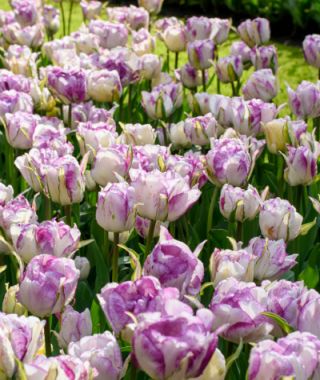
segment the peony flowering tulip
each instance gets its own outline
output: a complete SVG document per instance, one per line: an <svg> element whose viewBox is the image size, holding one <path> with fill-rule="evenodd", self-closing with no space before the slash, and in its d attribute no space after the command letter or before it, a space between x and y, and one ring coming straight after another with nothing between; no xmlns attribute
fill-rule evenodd
<svg viewBox="0 0 320 380"><path fill-rule="evenodd" d="M201 17L194 16L189 18L188 18L186 22L186 33L188 42L191 42L197 40L203 40L210 39L212 35L212 20L206 17L200 16Z"/></svg>
<svg viewBox="0 0 320 380"><path fill-rule="evenodd" d="M248 64L250 61L251 63L251 50L248 46L247 44L246 44L242 41L236 41L232 43L230 50L230 55L236 56L240 56L243 64Z"/></svg>
<svg viewBox="0 0 320 380"><path fill-rule="evenodd" d="M89 1L82 0L80 3L80 4L82 11L84 20L91 20L95 19L99 17L102 9L102 3L99 1L92 1L92 0L88 2Z"/></svg>
<svg viewBox="0 0 320 380"><path fill-rule="evenodd" d="M259 99L251 99L246 102L247 107L249 111L249 133L243 129L238 130L239 133L249 135L255 135L253 136L259 135L262 131L264 125L275 118L278 112L277 108L276 108L275 104L271 103L266 103ZM236 126L233 127L237 130Z"/></svg>
<svg viewBox="0 0 320 380"><path fill-rule="evenodd" d="M316 34L311 34L313 35L307 35L304 40L303 43L303 51L305 59L309 64L317 68L320 68L320 35Z"/></svg>
<svg viewBox="0 0 320 380"><path fill-rule="evenodd" d="M200 71L195 69L193 66L188 63L176 70L175 71L175 75L178 81L179 80L185 87L190 88L196 88L202 84L202 80L201 73Z"/></svg>
<svg viewBox="0 0 320 380"><path fill-rule="evenodd" d="M138 0L138 2L139 6L144 8L151 14L156 14L160 13L162 6L164 0Z"/></svg>
<svg viewBox="0 0 320 380"><path fill-rule="evenodd" d="M135 196L135 188L124 182L117 183L110 183L103 189L99 192L97 205L96 216L97 223L105 230L111 232L118 233L130 230L134 226L136 213Z"/></svg>
<svg viewBox="0 0 320 380"><path fill-rule="evenodd" d="M68 347L68 354L72 356L80 359L84 362L88 361L93 369L97 372L94 376L94 380L116 380L120 379L123 366L121 352L119 346L115 337L108 331L107 331L102 334L97 334L90 336L83 337L74 342L70 343Z"/></svg>
<svg viewBox="0 0 320 380"><path fill-rule="evenodd" d="M187 47L188 57L189 63L195 68L200 70L204 70L210 68L213 62L215 49L215 46L213 41L209 39L205 40L197 40L193 42L189 42Z"/></svg>
<svg viewBox="0 0 320 380"><path fill-rule="evenodd" d="M219 79L222 83L228 83L236 81L238 81L242 75L243 69L242 61L240 56L236 56L232 55L230 56L224 57L219 59L216 63L216 72Z"/></svg>
<svg viewBox="0 0 320 380"><path fill-rule="evenodd" d="M128 8L127 22L129 23L131 29L134 30L138 30L141 28L149 29L149 14L147 10L141 7L137 7L132 5Z"/></svg>
<svg viewBox="0 0 320 380"><path fill-rule="evenodd" d="M278 66L278 57L276 47L272 45L267 46L255 47L251 50L250 54L250 58L253 65L256 70L266 69L270 69L275 73L277 72Z"/></svg>
<svg viewBox="0 0 320 380"><path fill-rule="evenodd" d="M123 130L122 136L124 143L134 145L144 146L145 145L154 144L156 139L156 133L151 124L125 124L122 126Z"/></svg>
<svg viewBox="0 0 320 380"><path fill-rule="evenodd" d="M211 274L211 280L215 287L222 281L228 278L234 278L240 281L244 281L248 282L253 281L254 268L255 262L255 258L253 254L245 250L239 250L235 251L229 250L223 250L216 248L211 256L209 265Z"/></svg>
<svg viewBox="0 0 320 380"><path fill-rule="evenodd" d="M0 183L0 213L2 212L2 208L10 201L12 200L14 192L13 187L10 185L6 186L2 183Z"/></svg>
<svg viewBox="0 0 320 380"><path fill-rule="evenodd" d="M252 167L254 163L249 151L247 144L241 140L236 138L228 138L224 137L219 139L211 139L211 150L207 153L206 158L208 178L215 184L222 185L226 183L235 186L239 186L246 183Z"/></svg>
<svg viewBox="0 0 320 380"><path fill-rule="evenodd" d="M242 91L245 99L247 100L256 98L268 102L272 100L278 93L278 86L276 77L273 74L271 69L260 69L262 70L255 71L249 78L243 87Z"/></svg>
<svg viewBox="0 0 320 380"><path fill-rule="evenodd" d="M65 70L57 67L47 67L47 79L49 88L55 96L65 104L80 103L85 101L87 97L87 77L86 73L82 70L76 69Z"/></svg>
<svg viewBox="0 0 320 380"><path fill-rule="evenodd" d="M109 49L126 45L128 40L128 31L125 25L118 23L113 23L105 21L99 20L91 20L89 24L89 31L99 37L100 45L102 48Z"/></svg>
<svg viewBox="0 0 320 380"><path fill-rule="evenodd" d="M77 52L81 57L80 62L80 66L84 68L85 68L84 59L84 57L88 58L92 58L93 62L95 62L94 59L97 56L93 55L99 50L99 37L92 33L87 32L80 30L82 31L78 31L71 34L72 40L75 44L75 48ZM82 53L84 53L89 56L80 55ZM96 68L94 64L91 65L95 67L89 67L92 68ZM72 49L68 49L72 51L74 50Z"/></svg>
<svg viewBox="0 0 320 380"><path fill-rule="evenodd" d="M39 317L44 318L56 313L60 313L73 299L76 289L80 273L76 268L72 259L64 258L59 258L49 255L42 254L33 258L28 265L22 278L20 284L20 288L17 297L19 302L23 305L33 314Z"/></svg>
<svg viewBox="0 0 320 380"><path fill-rule="evenodd" d="M286 243L282 240L271 240L257 237L250 240L249 244L246 250L251 253L257 258L254 267L254 278L259 281L268 280L274 280L279 278L283 274L291 269L296 263L297 254L288 255L286 251Z"/></svg>
<svg viewBox="0 0 320 380"><path fill-rule="evenodd" d="M299 235L303 218L289 202L278 197L277 198L266 200L262 206L259 217L259 223L262 234L269 239L277 240L282 239L286 241L293 240Z"/></svg>
<svg viewBox="0 0 320 380"><path fill-rule="evenodd" d="M82 313L78 312L71 307L73 306L67 305L60 318L60 330L57 336L59 344L61 348L66 349L71 342L78 342L82 337L88 336L92 334L92 323L89 309L85 309Z"/></svg>
<svg viewBox="0 0 320 380"><path fill-rule="evenodd" d="M154 54L144 54L140 59L139 63L140 67L140 74L142 78L147 80L151 80L156 77L159 77L162 67L162 62L161 58Z"/></svg>
<svg viewBox="0 0 320 380"><path fill-rule="evenodd" d="M252 20L249 19L243 22L238 26L237 30L240 37L250 48L253 48L254 46L263 44L269 41L270 37L270 25L268 20L264 18L256 18Z"/></svg>
<svg viewBox="0 0 320 380"><path fill-rule="evenodd" d="M46 30L49 35L53 35L54 34L59 30L60 24L60 12L58 9L51 5L44 5L43 8L43 22Z"/></svg>
<svg viewBox="0 0 320 380"><path fill-rule="evenodd" d="M10 71L3 69L1 70L0 71L0 90L3 91L16 90L17 92L21 92L30 93L31 85L30 80L19 74L12 74Z"/></svg>
<svg viewBox="0 0 320 380"><path fill-rule="evenodd" d="M114 101L118 101L121 95L122 91L122 87L119 76L118 72L114 70L110 71L106 69L102 70L93 71L88 74L88 96L92 99L98 102L104 102L111 103Z"/></svg>
<svg viewBox="0 0 320 380"><path fill-rule="evenodd" d="M186 42L187 44L185 30L184 26L177 24L179 25L175 25L167 27L161 36L168 50L176 53L184 51L186 48Z"/></svg>
<svg viewBox="0 0 320 380"><path fill-rule="evenodd" d="M223 326L221 336L225 339L237 343L242 339L245 342L256 342L267 337L273 328L268 318L261 314L267 310L267 292L262 288L257 286L253 283L240 282L234 278L231 277L219 283L216 289L210 305L210 309L213 313L214 318L213 325L214 330Z"/></svg>
<svg viewBox="0 0 320 380"><path fill-rule="evenodd" d="M27 313L27 309L18 302L17 297L17 293L19 290L19 284L8 287L7 285L7 289L5 294L4 295L2 305L2 311L6 314L15 314L19 316L26 315Z"/></svg>
<svg viewBox="0 0 320 380"><path fill-rule="evenodd" d="M29 47L25 46L14 45L10 45L4 55L3 61L5 67L9 69L15 74L20 74L29 77L31 76L35 77L37 70L36 65L37 53L33 53Z"/></svg>
<svg viewBox="0 0 320 380"><path fill-rule="evenodd" d="M136 32L132 30L132 49L134 53L141 57L145 54L149 54L154 52L156 43L156 40L147 29L143 28Z"/></svg>
<svg viewBox="0 0 320 380"><path fill-rule="evenodd" d="M152 378L156 380L173 379L181 378L185 379L197 377L201 375L208 364L215 351L217 344L217 338L215 334L208 331L200 318L185 314L174 316L164 317L159 320L142 322L135 330L132 343L134 359L143 370ZM154 355L155 351L161 353L161 355Z"/></svg>
<svg viewBox="0 0 320 380"><path fill-rule="evenodd" d="M234 187L231 185L225 184L222 188L221 192L220 197L219 205L221 214L227 219L231 219L232 216L236 221L241 222L254 219L259 212L261 206L263 201L256 188L249 184L247 191L238 187Z"/></svg>
<svg viewBox="0 0 320 380"><path fill-rule="evenodd" d="M37 10L36 5L33 1L27 0L13 0L11 3L13 9L15 14L15 18L18 23L22 26L26 26L35 24L37 22L38 14Z"/></svg>
<svg viewBox="0 0 320 380"><path fill-rule="evenodd" d="M291 110L298 118L303 119L312 118L316 118L320 116L320 81L316 84L306 81L302 81L294 92L289 86L287 87L288 99L289 105Z"/></svg>
<svg viewBox="0 0 320 380"><path fill-rule="evenodd" d="M171 171L163 172L156 170L148 173L141 170L131 170L131 176L132 180L131 184L135 190L135 195L137 206L137 211L140 216L153 220L168 221L175 221L187 211L199 198L201 193L196 186L190 188L189 184L179 175Z"/></svg>
<svg viewBox="0 0 320 380"><path fill-rule="evenodd" d="M138 234L145 239L147 238L150 229L150 225L151 221L149 219L143 218L138 215L136 216L135 225L135 229ZM162 223L158 221L157 220L154 230L153 236L154 238L159 237L160 233L160 227L163 226L168 226L168 223Z"/></svg>
<svg viewBox="0 0 320 380"><path fill-rule="evenodd" d="M0 117L4 118L6 113L15 113L21 111L21 112L32 113L33 111L33 102L31 96L23 92L19 92L15 90L11 90L7 91L3 91L0 95Z"/></svg>
<svg viewBox="0 0 320 380"><path fill-rule="evenodd" d="M287 145L289 142L289 136L288 131L290 119L286 118L279 118L281 119L276 119L269 121L263 125L263 130L265 134L268 149L270 153L276 154L280 151L283 152L287 149Z"/></svg>
<svg viewBox="0 0 320 380"><path fill-rule="evenodd" d="M160 236L159 241L145 261L143 271L145 275L157 277L163 287L174 287L178 288L182 296L187 294L196 296L199 293L201 284L204 276L204 269L203 264L198 258L198 257L205 242L199 244L193 253L188 246L182 242L174 239L166 228L162 226L160 228Z"/></svg>
<svg viewBox="0 0 320 380"><path fill-rule="evenodd" d="M229 33L231 27L231 23L229 19L212 18L211 20L212 26L212 31L211 36L216 44L220 45L228 39Z"/></svg>
<svg viewBox="0 0 320 380"><path fill-rule="evenodd" d="M12 24L5 25L2 30L4 39L10 44L15 44L23 46L27 46L33 49L39 49L42 45L44 41L44 33L42 24L38 23L31 25L23 27L16 23L10 23Z"/></svg>

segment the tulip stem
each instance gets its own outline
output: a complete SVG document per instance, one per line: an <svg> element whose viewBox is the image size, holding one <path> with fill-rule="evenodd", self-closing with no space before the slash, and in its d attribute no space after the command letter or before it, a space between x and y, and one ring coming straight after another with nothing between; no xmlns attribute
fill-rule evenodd
<svg viewBox="0 0 320 380"><path fill-rule="evenodd" d="M221 90L220 81L217 75L217 94L221 94Z"/></svg>
<svg viewBox="0 0 320 380"><path fill-rule="evenodd" d="M72 14L74 2L75 1L71 0L70 5L69 11L68 24L68 34L70 34L71 30L71 28Z"/></svg>
<svg viewBox="0 0 320 380"><path fill-rule="evenodd" d="M68 128L71 129L72 127L72 104L69 104L68 109Z"/></svg>
<svg viewBox="0 0 320 380"><path fill-rule="evenodd" d="M50 322L50 317L47 317L45 320L44 332L45 334L45 345L46 355L47 357L51 356L51 339Z"/></svg>
<svg viewBox="0 0 320 380"><path fill-rule="evenodd" d="M137 368L132 364L131 366L130 379L131 380L136 380L137 374Z"/></svg>
<svg viewBox="0 0 320 380"><path fill-rule="evenodd" d="M170 52L168 48L167 51L167 72L170 73Z"/></svg>
<svg viewBox="0 0 320 380"><path fill-rule="evenodd" d="M313 119L313 127L315 130L315 134L317 142L318 141L320 141L320 117L317 117Z"/></svg>
<svg viewBox="0 0 320 380"><path fill-rule="evenodd" d="M144 258L143 262L145 261L151 250L151 247L153 239L156 223L156 221L154 220L150 220L150 222L148 234L146 242L145 252L144 254Z"/></svg>
<svg viewBox="0 0 320 380"><path fill-rule="evenodd" d="M208 213L207 226L207 237L212 228L212 225L213 215L217 199L219 191L219 188L216 186L213 191L210 204Z"/></svg>
<svg viewBox="0 0 320 380"><path fill-rule="evenodd" d="M118 282L118 270L119 252L119 246L118 248L119 240L119 233L114 233L114 239L113 237L114 243L114 248L112 260L112 281L114 282Z"/></svg>
<svg viewBox="0 0 320 380"><path fill-rule="evenodd" d="M243 239L243 223L238 221L237 224L236 234L236 238L237 242L242 241Z"/></svg>
<svg viewBox="0 0 320 380"><path fill-rule="evenodd" d="M278 189L278 193L280 197L282 197L283 191L283 185L284 183L283 178L284 164L284 160L281 154L278 154L277 157L277 173Z"/></svg>
<svg viewBox="0 0 320 380"><path fill-rule="evenodd" d="M72 226L72 207L71 205L67 205L64 207L66 223L70 226Z"/></svg>
<svg viewBox="0 0 320 380"><path fill-rule="evenodd" d="M206 74L205 70L200 71L202 72L202 81L203 91L206 92Z"/></svg>
<svg viewBox="0 0 320 380"><path fill-rule="evenodd" d="M176 52L175 55L175 69L179 68L178 67L179 61L179 52Z"/></svg>
<svg viewBox="0 0 320 380"><path fill-rule="evenodd" d="M9 182L12 186L14 190L15 194L16 193L19 191L17 187L17 176L15 170L14 162L15 160L15 156L13 147L7 142L6 144L7 146L6 162L7 166L7 178Z"/></svg>
<svg viewBox="0 0 320 380"><path fill-rule="evenodd" d="M233 96L237 96L237 94L235 86L233 81L231 81L232 95Z"/></svg>
<svg viewBox="0 0 320 380"><path fill-rule="evenodd" d="M44 219L47 220L51 220L52 212L51 202L50 198L44 195Z"/></svg>
<svg viewBox="0 0 320 380"><path fill-rule="evenodd" d="M63 1L61 0L60 3L60 8L62 19L63 32L63 36L67 35L66 34L66 25L65 14L64 10Z"/></svg>
<svg viewBox="0 0 320 380"><path fill-rule="evenodd" d="M109 240L108 231L105 231L104 229L103 240L103 249L105 256L105 261L108 268L109 268L110 263L109 248Z"/></svg>
<svg viewBox="0 0 320 380"><path fill-rule="evenodd" d="M320 81L320 67L318 70L318 78Z"/></svg>

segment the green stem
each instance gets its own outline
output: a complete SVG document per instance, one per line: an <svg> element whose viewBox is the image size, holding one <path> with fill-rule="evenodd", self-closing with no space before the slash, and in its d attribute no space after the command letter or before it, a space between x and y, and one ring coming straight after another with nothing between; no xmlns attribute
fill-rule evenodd
<svg viewBox="0 0 320 380"><path fill-rule="evenodd" d="M109 267L110 262L109 251L109 242L108 231L105 231L104 229L103 238L103 251L105 255L105 261L107 265L108 269Z"/></svg>
<svg viewBox="0 0 320 380"><path fill-rule="evenodd" d="M284 159L281 154L278 154L277 157L276 166L277 164L277 175L278 189L278 193L281 198L283 194L283 188L284 182L283 178L284 168Z"/></svg>
<svg viewBox="0 0 320 380"><path fill-rule="evenodd" d="M131 380L136 380L137 376L137 368L132 364L131 364L130 379Z"/></svg>
<svg viewBox="0 0 320 380"><path fill-rule="evenodd" d="M7 155L6 159L7 165L7 173L9 182L12 186L13 188L15 193L19 192L18 191L17 186L17 179L16 170L14 164L15 157L13 148L8 142L7 144Z"/></svg>
<svg viewBox="0 0 320 380"><path fill-rule="evenodd" d="M317 117L313 119L313 127L316 131L315 134L317 141L320 141L320 117Z"/></svg>
<svg viewBox="0 0 320 380"><path fill-rule="evenodd" d="M63 35L64 37L66 34L66 22L64 9L63 5L63 1L61 0L60 3L60 8L62 19Z"/></svg>
<svg viewBox="0 0 320 380"><path fill-rule="evenodd" d="M234 83L235 82L231 82L232 92L232 96L237 96L236 89Z"/></svg>
<svg viewBox="0 0 320 380"><path fill-rule="evenodd" d="M114 241L114 248L112 260L112 281L114 282L118 282L118 270L119 252L119 246L118 248L119 240L119 233L114 233L113 239Z"/></svg>
<svg viewBox="0 0 320 380"><path fill-rule="evenodd" d="M167 51L167 72L170 73L170 52L168 48Z"/></svg>
<svg viewBox="0 0 320 380"><path fill-rule="evenodd" d="M68 128L71 129L72 127L72 104L69 104L68 109Z"/></svg>
<svg viewBox="0 0 320 380"><path fill-rule="evenodd" d="M210 204L208 213L207 226L207 235L208 237L210 230L211 232L213 217L213 215L217 199L219 191L219 187L216 186L213 191Z"/></svg>
<svg viewBox="0 0 320 380"><path fill-rule="evenodd" d="M69 13L68 22L68 34L72 33L71 32L71 28L72 14L74 2L75 1L71 0L70 3Z"/></svg>
<svg viewBox="0 0 320 380"><path fill-rule="evenodd" d="M51 220L52 216L52 207L50 198L44 195L43 200L44 198L44 219L47 220Z"/></svg>
<svg viewBox="0 0 320 380"><path fill-rule="evenodd" d="M243 241L242 232L243 234L243 226L242 222L237 222L236 238L237 241L240 242L238 241Z"/></svg>
<svg viewBox="0 0 320 380"><path fill-rule="evenodd" d="M131 110L132 102L132 86L133 85L129 84L128 89L128 96L127 113L127 121L130 121L132 113L132 108Z"/></svg>
<svg viewBox="0 0 320 380"><path fill-rule="evenodd" d="M69 224L67 225L72 226L72 205L67 205L64 207L65 213L66 224Z"/></svg>
<svg viewBox="0 0 320 380"><path fill-rule="evenodd" d="M221 94L221 86L220 81L217 75L217 94Z"/></svg>
<svg viewBox="0 0 320 380"><path fill-rule="evenodd" d="M202 72L202 80L203 92L206 92L206 74L205 70L200 71Z"/></svg>
<svg viewBox="0 0 320 380"><path fill-rule="evenodd" d="M320 67L318 70L318 78L320 81Z"/></svg>
<svg viewBox="0 0 320 380"><path fill-rule="evenodd" d="M144 257L144 261L145 261L151 250L152 243L154 234L155 227L156 225L156 221L154 220L150 220L149 230L148 233L145 250Z"/></svg>
<svg viewBox="0 0 320 380"><path fill-rule="evenodd" d="M51 356L51 340L50 323L50 317L48 317L45 319L45 323L46 322L44 327L45 339L45 345L46 355L47 357Z"/></svg>
<svg viewBox="0 0 320 380"><path fill-rule="evenodd" d="M178 67L179 61L179 52L176 52L175 55L175 69L179 68Z"/></svg>

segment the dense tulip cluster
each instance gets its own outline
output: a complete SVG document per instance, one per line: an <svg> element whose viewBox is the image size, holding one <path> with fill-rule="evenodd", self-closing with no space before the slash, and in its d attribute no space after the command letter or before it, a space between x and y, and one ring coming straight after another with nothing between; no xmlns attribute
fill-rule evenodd
<svg viewBox="0 0 320 380"><path fill-rule="evenodd" d="M280 82L277 46L269 44L270 22L263 17L244 21L235 29L230 20L200 16L189 17L185 22L174 17L159 18L164 0L138 0L138 6L110 6L94 0L69 1L59 0L49 4L33 0L11 0L12 11L0 11L1 50L0 91L0 177L0 379L55 380L118 380L122 379L185 380L219 380L230 379L269 380L289 379L307 380L320 378L320 355L319 230L320 82L303 81L296 86ZM320 69L320 35L305 36L303 47L305 60L313 67ZM83 25L71 33L73 12L83 15ZM221 47L228 39L230 33L236 33L240 40L231 42L228 56ZM287 105L278 105L278 94L286 85Z"/></svg>

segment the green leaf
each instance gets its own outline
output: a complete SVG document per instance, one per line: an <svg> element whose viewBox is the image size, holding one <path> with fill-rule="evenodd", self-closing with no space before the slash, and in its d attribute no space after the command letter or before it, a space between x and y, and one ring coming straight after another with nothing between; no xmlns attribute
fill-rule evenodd
<svg viewBox="0 0 320 380"><path fill-rule="evenodd" d="M79 281L76 292L75 301L76 299L75 309L79 311L82 311L88 308L90 309L93 299L93 294L91 290L86 281Z"/></svg>
<svg viewBox="0 0 320 380"><path fill-rule="evenodd" d="M242 339L241 339L239 344L235 352L229 356L226 360L226 371L228 372L232 365L239 357L242 351L243 347L243 343Z"/></svg>
<svg viewBox="0 0 320 380"><path fill-rule="evenodd" d="M264 315L268 317L277 323L278 325L283 331L286 334L292 333L294 330L288 323L287 321L278 315L274 313L270 312L263 312L262 315Z"/></svg>
<svg viewBox="0 0 320 380"><path fill-rule="evenodd" d="M305 284L308 288L315 288L319 282L319 271L317 267L318 266L313 267L308 264L304 270L299 274L299 280L303 280Z"/></svg>
<svg viewBox="0 0 320 380"><path fill-rule="evenodd" d="M90 244L96 240L93 239L89 239L81 241L80 242L78 248L79 249L80 249Z"/></svg>
<svg viewBox="0 0 320 380"><path fill-rule="evenodd" d="M204 283L201 287L200 292L200 296L202 296L203 295L205 290L210 287L214 288L214 283L212 282L208 282Z"/></svg>
<svg viewBox="0 0 320 380"><path fill-rule="evenodd" d="M24 366L22 362L16 358L15 357L16 367L16 371L13 377L14 380L27 380L27 376L25 371Z"/></svg>
<svg viewBox="0 0 320 380"><path fill-rule="evenodd" d="M306 223L301 226L300 233L301 236L307 235L310 230L316 225L317 218L315 218L312 222Z"/></svg>
<svg viewBox="0 0 320 380"><path fill-rule="evenodd" d="M131 249L124 245L120 244L118 246L124 250L129 254L131 261L130 259L131 268L133 269L132 280L134 281L142 277L142 269L139 258L139 254L135 251L132 249Z"/></svg>

